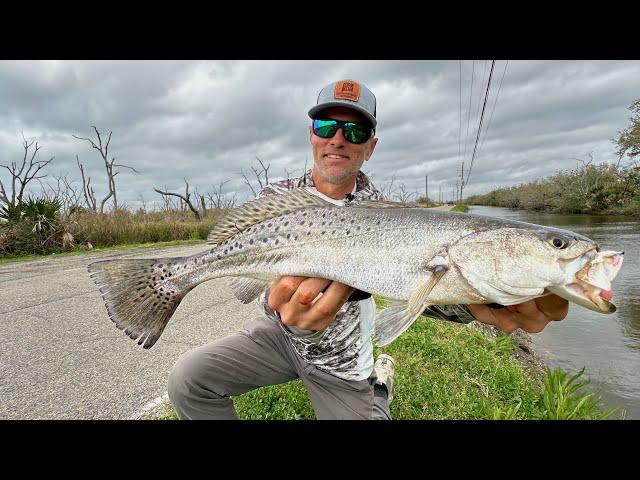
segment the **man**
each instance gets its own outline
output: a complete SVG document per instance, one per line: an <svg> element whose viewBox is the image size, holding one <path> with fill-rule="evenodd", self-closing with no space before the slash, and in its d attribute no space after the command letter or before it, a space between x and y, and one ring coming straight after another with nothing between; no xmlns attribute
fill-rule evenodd
<svg viewBox="0 0 640 480"><path fill-rule="evenodd" d="M237 419L230 396L239 395L262 386L282 383L298 378L303 381L318 419L390 419L389 405L393 397L394 360L389 355L380 355L374 366L372 340L376 304L371 297L341 283L324 279L287 276L278 279L258 298L265 315L246 323L240 332L187 352L175 363L169 378L169 396L180 419ZM353 80L341 80L322 88L315 105L308 113L312 120L309 135L314 161L313 169L296 180L286 180L267 186L258 196L281 193L303 185L316 194L338 205L344 204L345 199L383 199L381 194L360 169L371 157L377 144L376 97L366 86ZM549 296L499 310L482 305L434 307L429 314L450 320L466 322L476 319L508 332L521 328L529 332L540 332L550 321L563 319L568 311L568 302L556 296Z"/></svg>

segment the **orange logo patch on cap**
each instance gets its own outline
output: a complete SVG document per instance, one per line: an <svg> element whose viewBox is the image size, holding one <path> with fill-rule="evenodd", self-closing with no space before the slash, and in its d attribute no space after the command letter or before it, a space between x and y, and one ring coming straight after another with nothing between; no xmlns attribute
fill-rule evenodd
<svg viewBox="0 0 640 480"><path fill-rule="evenodd" d="M358 102L360 95L361 89L359 84L355 82L348 80L337 82L334 92L334 98L348 100Z"/></svg>

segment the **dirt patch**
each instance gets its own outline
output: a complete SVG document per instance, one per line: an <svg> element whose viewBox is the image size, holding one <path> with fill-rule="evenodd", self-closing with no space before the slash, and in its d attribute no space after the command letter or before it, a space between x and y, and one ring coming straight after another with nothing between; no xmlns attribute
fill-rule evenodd
<svg viewBox="0 0 640 480"><path fill-rule="evenodd" d="M510 334L516 344L516 348L513 353L515 359L537 377L543 376L547 367L542 358L534 351L531 336L526 332L520 329L518 329ZM493 338L495 338L503 332L493 326L476 321L467 324L471 327Z"/></svg>

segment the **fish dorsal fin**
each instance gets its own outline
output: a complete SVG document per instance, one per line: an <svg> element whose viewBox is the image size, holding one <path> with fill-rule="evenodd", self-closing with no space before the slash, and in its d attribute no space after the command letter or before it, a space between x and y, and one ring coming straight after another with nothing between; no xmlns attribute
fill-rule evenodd
<svg viewBox="0 0 640 480"><path fill-rule="evenodd" d="M397 202L385 200L370 200L355 200L345 203L345 206L356 208L426 208L421 205L416 203L409 203Z"/></svg>
<svg viewBox="0 0 640 480"><path fill-rule="evenodd" d="M285 193L269 195L246 203L240 207L234 209L217 223L208 236L207 243L214 245L219 244L250 226L272 218L306 208L329 206L334 206L318 196L314 195L304 188L297 188Z"/></svg>

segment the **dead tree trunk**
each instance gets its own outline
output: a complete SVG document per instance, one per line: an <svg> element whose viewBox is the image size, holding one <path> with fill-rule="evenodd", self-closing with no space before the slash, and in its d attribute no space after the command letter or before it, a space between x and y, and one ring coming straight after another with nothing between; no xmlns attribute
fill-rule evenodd
<svg viewBox="0 0 640 480"><path fill-rule="evenodd" d="M108 157L108 150L112 132L110 132L106 144L103 146L100 133L95 126L92 126L97 135L98 145L92 139L80 137L73 135L76 139L88 141L94 149L98 150L99 153L104 162L106 171L107 172L109 193L102 199L100 206L100 213L104 213L104 205L112 196L113 199L114 210L118 208L117 199L117 194L115 181L115 177L119 172L117 169L114 173L114 167L122 167L132 169L135 173L139 173L135 168L122 164L115 164L115 156L109 162ZM82 166L81 169L82 174Z"/></svg>
<svg viewBox="0 0 640 480"><path fill-rule="evenodd" d="M46 177L46 175L38 175L39 171L54 160L55 156L47 160L36 161L35 158L38 152L43 147L39 147L37 142L35 142L35 148L28 160L29 150L34 142L29 143L23 138L24 155L20 165L13 161L10 166L8 165L0 164L0 167L6 168L9 172L11 176L11 197L0 180L0 201L9 206L14 207L21 202L27 185L33 180L37 180Z"/></svg>
<svg viewBox="0 0 640 480"><path fill-rule="evenodd" d="M252 165L251 167L258 182L259 186L259 191L261 191L265 186L269 184L268 177L268 169L270 168L270 164L265 167L265 166L259 157L256 156L256 158L260 164L261 169L257 169ZM250 181L241 169L241 174L244 180L245 184L247 184L253 193L255 198L258 194ZM262 176L264 176L264 181L262 177Z"/></svg>
<svg viewBox="0 0 640 480"><path fill-rule="evenodd" d="M175 196L181 199L190 209L194 214L197 220L200 220L200 215L197 208L195 208L190 199L191 195L189 192L189 185L185 177L184 181L186 185L185 196L180 194L166 191L162 191L156 188L153 190L165 197L168 196Z"/></svg>

